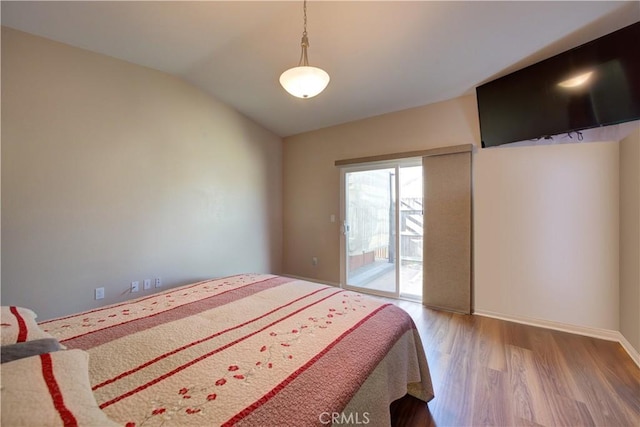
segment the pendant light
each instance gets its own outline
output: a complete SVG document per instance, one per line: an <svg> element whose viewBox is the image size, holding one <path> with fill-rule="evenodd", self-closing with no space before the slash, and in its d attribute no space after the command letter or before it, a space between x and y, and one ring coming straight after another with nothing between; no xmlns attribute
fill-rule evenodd
<svg viewBox="0 0 640 427"><path fill-rule="evenodd" d="M282 73L279 80L284 89L293 96L304 99L314 97L323 91L328 85L330 78L327 72L319 68L315 67L309 66L308 60L307 49L309 45L309 41L307 35L307 15L306 0L304 0L303 6L304 14L304 30L302 35L301 48L301 54L298 66L289 69Z"/></svg>

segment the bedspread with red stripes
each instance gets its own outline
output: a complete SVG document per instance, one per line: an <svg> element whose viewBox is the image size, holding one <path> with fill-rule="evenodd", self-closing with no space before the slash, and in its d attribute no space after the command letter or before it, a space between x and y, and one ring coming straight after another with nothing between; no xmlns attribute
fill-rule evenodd
<svg viewBox="0 0 640 427"><path fill-rule="evenodd" d="M96 400L105 413L114 420L130 426L191 425L322 425L321 414L340 412L387 353L404 336L414 332L415 327L410 317L398 307L337 288L280 276L251 274L205 281L71 316L40 323L41 327L56 337L67 347L87 350L90 355L90 376ZM406 356L411 358L422 357L419 351ZM296 420L286 420L293 412Z"/></svg>

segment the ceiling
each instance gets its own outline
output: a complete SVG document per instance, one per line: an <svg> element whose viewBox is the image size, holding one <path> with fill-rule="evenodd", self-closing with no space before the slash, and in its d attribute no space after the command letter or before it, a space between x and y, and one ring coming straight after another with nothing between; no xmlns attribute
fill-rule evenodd
<svg viewBox="0 0 640 427"><path fill-rule="evenodd" d="M3 25L176 75L204 90L280 136L287 136L368 117L428 104L472 93L476 86L640 20L640 1L532 1L489 2L483 1L309 1L308 8L309 64L325 69L332 79L326 90L315 98L303 100L288 95L278 83L279 74L298 63L302 28L302 1L202 1L16 2L2 1L1 19Z"/></svg>

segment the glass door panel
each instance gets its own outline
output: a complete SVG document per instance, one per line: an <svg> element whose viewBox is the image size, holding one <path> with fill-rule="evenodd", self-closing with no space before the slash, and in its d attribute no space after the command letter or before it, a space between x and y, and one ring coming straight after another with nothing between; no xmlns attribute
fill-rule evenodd
<svg viewBox="0 0 640 427"><path fill-rule="evenodd" d="M376 166L345 169L342 174L342 217L344 221L343 237L341 241L341 281L348 288L356 288L360 291L387 296L421 300L423 277L423 188L422 166L420 159L405 159Z"/></svg>
<svg viewBox="0 0 640 427"><path fill-rule="evenodd" d="M399 260L400 276L399 292L402 297L421 300L423 280L423 185L422 166L408 166L399 168L399 192L400 196L399 217Z"/></svg>
<svg viewBox="0 0 640 427"><path fill-rule="evenodd" d="M345 172L345 209L346 280L347 286L362 288L378 293L397 295L396 251L396 167L372 170Z"/></svg>

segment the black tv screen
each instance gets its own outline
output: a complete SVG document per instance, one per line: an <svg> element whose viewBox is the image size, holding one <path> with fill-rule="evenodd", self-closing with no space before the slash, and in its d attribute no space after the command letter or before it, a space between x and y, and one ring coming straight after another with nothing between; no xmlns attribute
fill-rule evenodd
<svg viewBox="0 0 640 427"><path fill-rule="evenodd" d="M480 86L476 88L481 133L482 147L489 147L508 143L545 138L555 135L640 119L640 21L629 26L590 42Z"/></svg>

